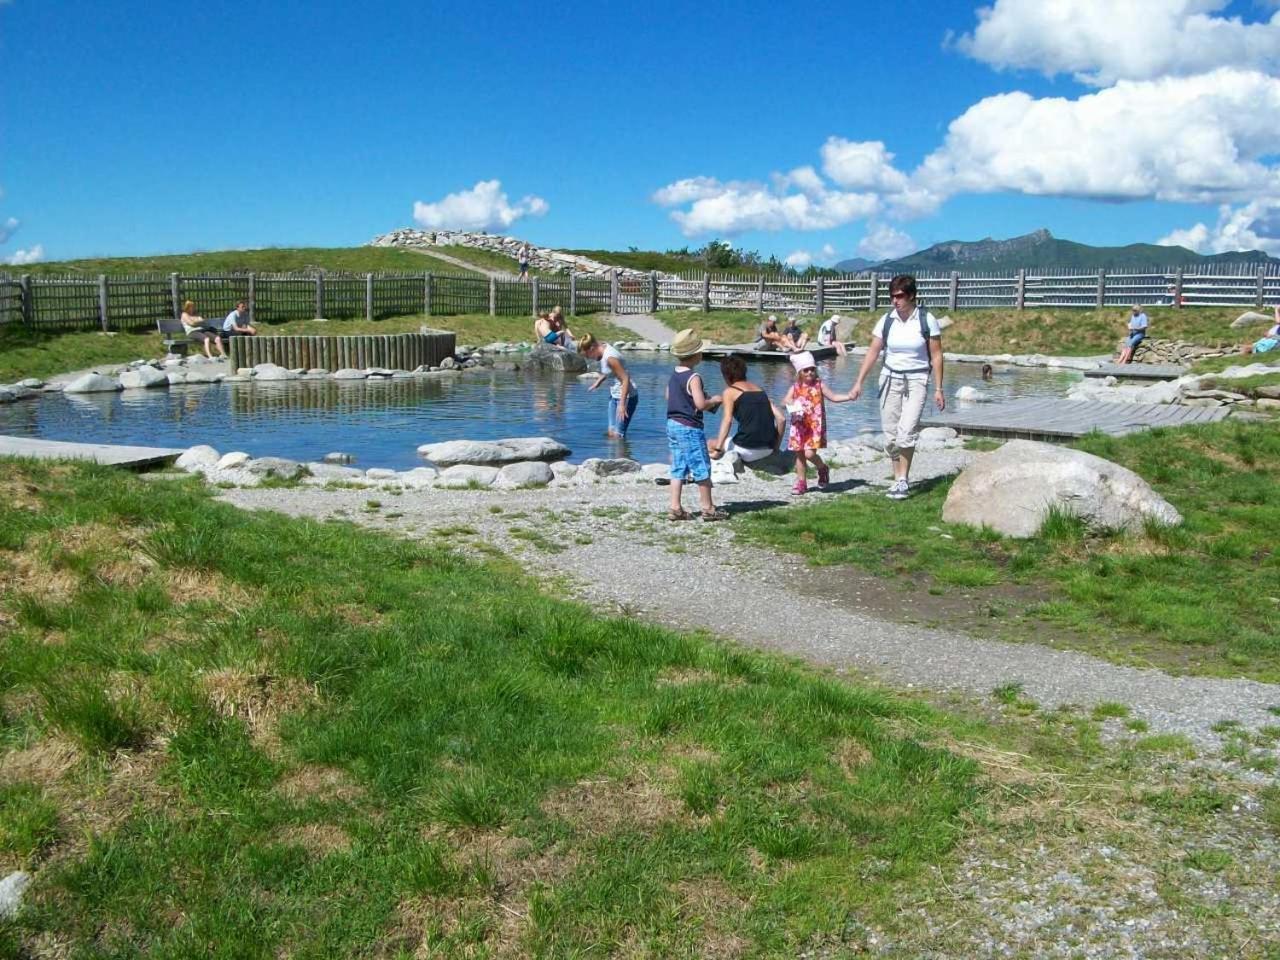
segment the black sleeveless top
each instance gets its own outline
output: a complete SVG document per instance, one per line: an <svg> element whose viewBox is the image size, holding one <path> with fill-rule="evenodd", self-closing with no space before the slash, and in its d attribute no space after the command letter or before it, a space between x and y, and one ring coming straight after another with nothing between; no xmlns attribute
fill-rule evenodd
<svg viewBox="0 0 1280 960"><path fill-rule="evenodd" d="M703 412L697 409L688 390L689 379L696 374L694 370L674 371L669 381L667 393L667 418L687 426L702 429L704 424Z"/></svg>
<svg viewBox="0 0 1280 960"><path fill-rule="evenodd" d="M733 440L737 446L753 449L767 449L773 447L777 439L776 424L767 394L763 390L740 393L734 405L734 418L739 426Z"/></svg>

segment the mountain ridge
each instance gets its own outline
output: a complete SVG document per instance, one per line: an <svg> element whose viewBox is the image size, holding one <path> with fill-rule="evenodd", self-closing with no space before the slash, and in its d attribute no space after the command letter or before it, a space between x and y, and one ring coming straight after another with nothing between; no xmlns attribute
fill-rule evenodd
<svg viewBox="0 0 1280 960"><path fill-rule="evenodd" d="M992 271L1042 267L1072 267L1087 269L1172 267L1229 263L1280 263L1278 259L1257 250L1203 255L1184 247L1138 243L1115 247L1094 246L1056 238L1045 228L1002 241L989 237L976 241L947 240L903 257L873 263L857 258L836 263L835 270L850 272L874 269L880 272L906 272L936 270Z"/></svg>

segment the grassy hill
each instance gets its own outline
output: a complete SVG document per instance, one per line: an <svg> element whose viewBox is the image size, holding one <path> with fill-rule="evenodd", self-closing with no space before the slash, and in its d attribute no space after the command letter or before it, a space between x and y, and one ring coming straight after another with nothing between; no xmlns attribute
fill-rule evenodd
<svg viewBox="0 0 1280 960"><path fill-rule="evenodd" d="M705 267L701 259L693 257L686 257L654 251L615 251L588 249L577 249L565 251L572 254L589 257L601 263L635 270L650 271L655 270L670 273L684 273L690 271L702 271Z"/></svg>
<svg viewBox="0 0 1280 960"><path fill-rule="evenodd" d="M244 272L271 273L275 272L320 271L360 273L405 271L461 274L467 272L458 266L410 250L362 246L351 248L271 248L255 250L233 250L133 257L94 258L45 262L7 268L8 273L40 275L82 273L86 275L160 273L176 272L186 274Z"/></svg>

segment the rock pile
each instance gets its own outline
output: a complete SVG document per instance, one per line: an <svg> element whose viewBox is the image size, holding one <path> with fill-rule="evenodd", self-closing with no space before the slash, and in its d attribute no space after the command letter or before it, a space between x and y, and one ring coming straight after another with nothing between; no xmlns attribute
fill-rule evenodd
<svg viewBox="0 0 1280 960"><path fill-rule="evenodd" d="M1187 365L1206 358L1222 356L1238 351L1238 346L1231 344L1209 347L1188 342L1184 340L1171 340L1148 338L1139 345L1135 352L1133 360L1137 363ZM1125 341L1121 341L1117 346L1117 354L1123 348Z"/></svg>
<svg viewBox="0 0 1280 960"><path fill-rule="evenodd" d="M426 231L413 228L401 228L376 237L370 241L369 246L428 249L434 246L460 246L489 251L515 260L524 241L513 237L463 231ZM530 244L530 268L543 272L570 274L597 279L609 279L615 272L622 277L646 278L650 272L603 264L588 257Z"/></svg>
<svg viewBox="0 0 1280 960"><path fill-rule="evenodd" d="M1258 411L1273 414L1280 411L1280 391L1275 386L1265 385L1237 390L1232 389L1232 381L1262 375L1280 376L1280 364L1255 363L1230 367L1214 374L1190 374L1176 379L1147 384L1120 382L1113 377L1086 379L1072 386L1068 393L1068 400L1098 400L1123 403L1165 403L1204 407L1230 406L1245 412Z"/></svg>

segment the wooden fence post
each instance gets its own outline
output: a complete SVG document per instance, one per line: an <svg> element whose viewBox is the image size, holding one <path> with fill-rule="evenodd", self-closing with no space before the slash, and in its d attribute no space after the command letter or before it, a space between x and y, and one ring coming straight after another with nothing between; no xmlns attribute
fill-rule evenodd
<svg viewBox="0 0 1280 960"><path fill-rule="evenodd" d="M948 302L948 309L953 312L957 310L958 306L959 273L956 271L951 271L950 280Z"/></svg>
<svg viewBox="0 0 1280 960"><path fill-rule="evenodd" d="M31 327L34 323L35 315L32 285L32 277L29 273L20 276L21 294L21 310L24 325Z"/></svg>
<svg viewBox="0 0 1280 960"><path fill-rule="evenodd" d="M432 276L430 272L424 273L424 297L423 301L424 313L429 318L431 314L432 284Z"/></svg>
<svg viewBox="0 0 1280 960"><path fill-rule="evenodd" d="M1026 268L1020 268L1017 273L1017 277L1015 297L1015 308L1022 311L1025 307L1026 281Z"/></svg>
<svg viewBox="0 0 1280 960"><path fill-rule="evenodd" d="M315 280L315 317L318 319L324 317L324 277L323 273L317 273Z"/></svg>
<svg viewBox="0 0 1280 960"><path fill-rule="evenodd" d="M531 289L531 307L533 316L537 317L539 313L539 277L533 276L530 281Z"/></svg>
<svg viewBox="0 0 1280 960"><path fill-rule="evenodd" d="M702 300L702 309L704 313L710 312L711 298L711 280L709 272L704 272Z"/></svg>
<svg viewBox="0 0 1280 960"><path fill-rule="evenodd" d="M825 278L819 275L815 279L815 301L816 313L820 316L825 313Z"/></svg>
<svg viewBox="0 0 1280 960"><path fill-rule="evenodd" d="M490 275L489 282L489 316L497 316L497 297L496 278Z"/></svg>
<svg viewBox="0 0 1280 960"><path fill-rule="evenodd" d="M248 274L248 290L247 294L249 314L249 322L253 324L256 316L256 275L252 272Z"/></svg>
<svg viewBox="0 0 1280 960"><path fill-rule="evenodd" d="M878 310L878 305L879 275L873 272L870 277L869 300L869 308L872 313Z"/></svg>
<svg viewBox="0 0 1280 960"><path fill-rule="evenodd" d="M1265 266L1258 266L1257 271L1256 306L1260 309L1265 306L1265 288L1266 270Z"/></svg>
<svg viewBox="0 0 1280 960"><path fill-rule="evenodd" d="M619 306L619 282L620 272L616 267L612 272L610 278L610 291L609 295L610 299L609 303L610 309L610 313L617 314Z"/></svg>
<svg viewBox="0 0 1280 960"><path fill-rule="evenodd" d="M1181 307L1183 303L1183 294L1184 272L1183 268L1179 267L1175 274L1173 300L1173 306L1177 308Z"/></svg>
<svg viewBox="0 0 1280 960"><path fill-rule="evenodd" d="M366 319L372 323L374 316L374 279L372 273L366 273L366 289L365 293L366 307Z"/></svg>
<svg viewBox="0 0 1280 960"><path fill-rule="evenodd" d="M651 271L650 278L650 312L656 314L659 309L659 294L660 292L658 271Z"/></svg>
<svg viewBox="0 0 1280 960"><path fill-rule="evenodd" d="M1106 273L1105 269L1099 269L1097 277L1096 302L1096 309L1101 309L1105 306L1106 286Z"/></svg>
<svg viewBox="0 0 1280 960"><path fill-rule="evenodd" d="M108 282L106 274L100 274L98 280L99 306L100 322L103 332L107 332L109 328L108 299Z"/></svg>
<svg viewBox="0 0 1280 960"><path fill-rule="evenodd" d="M181 301L180 278L179 274L175 272L170 274L170 287L172 306L174 318L177 319L181 316Z"/></svg>
<svg viewBox="0 0 1280 960"><path fill-rule="evenodd" d="M757 311L758 315L763 315L764 310L765 284L764 274L758 275L757 290Z"/></svg>
<svg viewBox="0 0 1280 960"><path fill-rule="evenodd" d="M574 317L578 316L578 274L571 266L569 269L569 316Z"/></svg>

